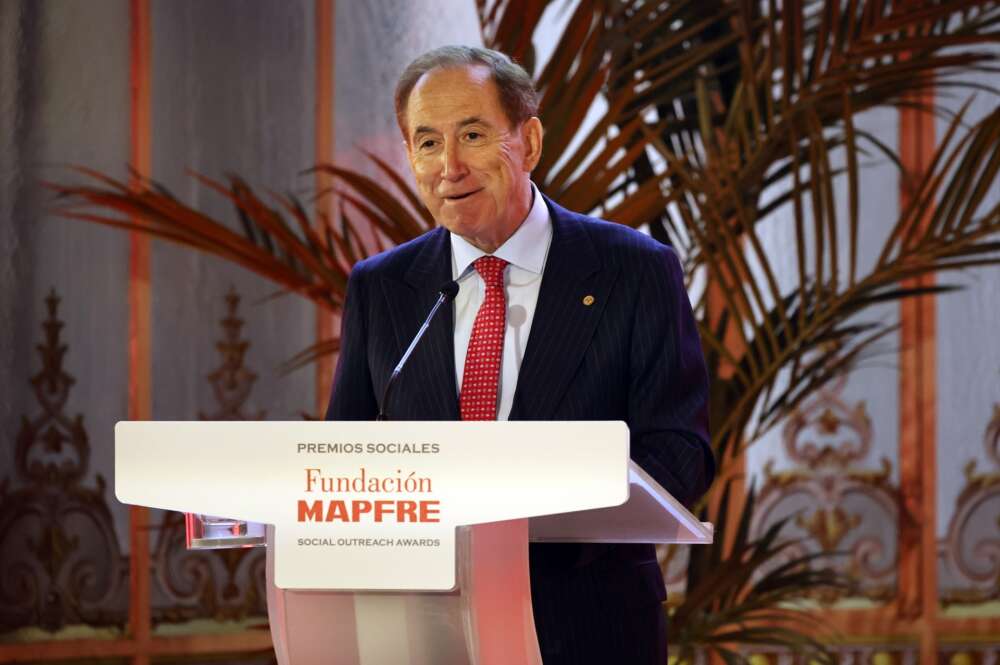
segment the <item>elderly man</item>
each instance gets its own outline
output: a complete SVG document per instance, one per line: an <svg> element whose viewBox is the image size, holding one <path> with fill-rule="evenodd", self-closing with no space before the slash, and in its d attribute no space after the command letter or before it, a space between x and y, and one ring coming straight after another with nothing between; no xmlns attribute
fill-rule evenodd
<svg viewBox="0 0 1000 665"><path fill-rule="evenodd" d="M707 439L707 375L679 261L671 249L632 229L565 210L541 194L529 179L542 151L543 128L537 116L537 98L529 76L504 54L480 48L444 47L418 57L402 74L395 93L396 113L420 196L440 227L406 244L357 264L351 274L343 320L341 353L327 419L373 420L383 407L394 420L506 419L539 420L624 420L631 430L631 457L677 498L690 505L707 489L715 470ZM652 545L537 545L530 548L533 611L545 665L599 663L665 663L664 584ZM453 304L434 321L393 390L390 405L380 403L392 369L438 295L439 286L453 279L461 286Z"/></svg>

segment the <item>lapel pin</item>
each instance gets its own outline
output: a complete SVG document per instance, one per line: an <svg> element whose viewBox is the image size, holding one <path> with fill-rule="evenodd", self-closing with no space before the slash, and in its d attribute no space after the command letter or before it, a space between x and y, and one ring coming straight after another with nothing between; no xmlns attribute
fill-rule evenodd
<svg viewBox="0 0 1000 665"><path fill-rule="evenodd" d="M595 298L591 295L587 294L589 295L584 296L582 300L583 304L586 306L590 306L595 302Z"/></svg>

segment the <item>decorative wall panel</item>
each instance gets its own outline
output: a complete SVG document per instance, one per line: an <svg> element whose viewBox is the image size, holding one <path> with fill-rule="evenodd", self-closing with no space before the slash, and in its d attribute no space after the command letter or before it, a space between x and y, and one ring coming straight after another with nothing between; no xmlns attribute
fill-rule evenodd
<svg viewBox="0 0 1000 665"><path fill-rule="evenodd" d="M788 518L787 537L804 539L798 551L841 553L831 559L857 582L852 594L880 604L892 598L896 588L895 565L898 524L897 499L899 416L898 334L889 334L863 357L853 371L813 397L779 427L773 429L751 445L746 455L748 475L760 494L755 529L760 533L776 520ZM860 166L858 274L871 270L898 214L898 171L896 165L876 153ZM762 241L778 272L776 276L784 291L792 289L797 272L791 211L783 207L762 228ZM893 109L875 109L859 115L856 122L858 129L873 134L893 150L898 149L898 113ZM839 242L847 244L847 191L845 178L838 178L834 198L838 214ZM859 322L898 320L896 305L871 307L858 317ZM841 167L842 154L831 153L832 168ZM848 261L844 251L840 261ZM846 274L846 262L840 269Z"/></svg>
<svg viewBox="0 0 1000 665"><path fill-rule="evenodd" d="M869 443L872 459L895 459L898 453L899 419L898 365L895 358L900 344L898 334L889 334L862 358L842 389L842 399L849 403L863 402L870 418L873 435ZM874 150L870 159L863 162L859 185L858 274L871 270L898 215L899 208L897 197L899 178L897 166ZM785 293L796 285L797 261L794 246L794 215L786 205L776 211L761 226L761 241L776 271L775 277ZM776 471L786 467L786 442L781 432L776 428L751 445L747 454L747 471L760 484L760 474L770 461ZM894 108L880 108L861 113L855 121L857 129L875 136L892 150L898 150L898 114ZM838 241L846 247L848 233L847 192L845 176L835 179L834 199L838 217ZM898 320L898 307L891 305L870 307L857 319L861 322ZM838 150L830 155L832 169L842 168L843 156ZM848 253L844 250L840 257L842 275L847 273ZM766 191L762 197L766 202L776 194ZM807 198L804 210L807 220L810 214ZM786 182L777 187L778 192L788 189ZM898 469L892 469L891 479L896 480ZM811 238L811 231L806 224L806 237Z"/></svg>
<svg viewBox="0 0 1000 665"><path fill-rule="evenodd" d="M853 582L852 594L885 603L895 597L896 537L898 522L898 490L890 480L892 464L886 456L876 461L871 454L873 434L871 418L863 402L848 403L842 394L847 380L843 378L818 393L789 417L781 431L786 457L794 465L782 471L775 471L773 463L766 463L752 531L760 536L769 525L787 518L786 536L802 542L790 548L790 554L824 553L830 555L829 564L847 575ZM839 600L838 596L825 596L820 599L827 603Z"/></svg>
<svg viewBox="0 0 1000 665"><path fill-rule="evenodd" d="M257 374L245 365L245 356L252 342L241 337L244 322L239 313L240 297L232 287L224 297L227 309L226 316L220 321L223 335L215 344L221 363L206 376L212 388L215 407L207 414L200 410L197 417L202 420L263 420L267 411L261 409L246 414L246 403L257 379Z"/></svg>
<svg viewBox="0 0 1000 665"><path fill-rule="evenodd" d="M93 484L84 480L89 472L91 448L83 414L68 414L66 407L76 380L63 369L69 349L62 338L63 323L58 317L59 297L53 291L46 299L49 315L43 325L45 338L37 346L42 368L31 378L30 386L37 403L34 410L23 415L14 448L14 476L0 476L0 632L34 626L51 633L70 625L123 626L127 617L128 561L122 555L109 506L110 495L105 478L99 472Z"/></svg>
<svg viewBox="0 0 1000 665"><path fill-rule="evenodd" d="M920 661L920 649L916 643L905 641L893 640L882 643L876 641L863 644L849 645L835 645L831 650L835 657L838 665L926 665ZM997 665L1000 661L1000 649L989 643L968 642L970 643L949 643L938 649L936 662L927 665ZM812 665L806 658L782 651L762 650L746 650L745 654L747 665ZM708 659L703 657L691 665L707 665Z"/></svg>
<svg viewBox="0 0 1000 665"><path fill-rule="evenodd" d="M313 164L315 49L312 0L208 3L182 0L152 4L152 177L185 202L241 232L239 216L225 197L206 189L188 174L189 170L220 179L236 173L258 189L309 195L313 179L299 174ZM216 321L226 313L220 296L233 286L246 300L242 315L253 334L253 362L258 374L254 395L244 406L251 412L263 409L274 419L293 419L315 405L315 374L312 367L284 376L277 369L283 361L316 341L314 305L297 296L273 297L278 289L273 284L230 263L184 248L154 241L152 252L152 354L153 418L158 419L191 419L214 400L216 388L203 377L218 365Z"/></svg>
<svg viewBox="0 0 1000 665"><path fill-rule="evenodd" d="M894 643L837 646L832 649L839 665L920 665L918 645ZM749 665L811 665L806 659L789 653L760 651L748 653Z"/></svg>
<svg viewBox="0 0 1000 665"><path fill-rule="evenodd" d="M250 617L266 618L265 551L261 548L210 550L190 550L186 549L184 514L172 511L157 511L158 521L151 553L153 581L153 621L158 624L183 622L201 618L219 621L241 621ZM220 322L222 337L217 340L218 365L204 377L213 389L213 404L205 410L200 410L197 417L203 420L259 420L266 416L265 410L247 411L246 404L251 395L257 374L243 363L252 343L241 334L244 323L239 312L240 296L232 289L224 296L227 312Z"/></svg>
<svg viewBox="0 0 1000 665"><path fill-rule="evenodd" d="M939 662L946 665L997 665L1000 661L1000 648L996 644L971 642L966 644L949 644L942 647L939 651Z"/></svg>
<svg viewBox="0 0 1000 665"><path fill-rule="evenodd" d="M939 545L939 585L941 601L944 605L979 603L1000 599L1000 403L993 406L993 414L983 438L985 453L988 460L986 468L982 468L976 459L969 460L964 468L966 482L957 499L955 508L948 523L946 535Z"/></svg>
<svg viewBox="0 0 1000 665"><path fill-rule="evenodd" d="M28 379L35 374L37 331L48 316L45 297L54 287L62 298L59 317L67 323L62 337L73 351L64 358L64 370L81 382L68 398L65 412L84 414L89 435L90 457L83 483L94 485L97 473L113 483L113 426L126 413L127 359L127 236L117 231L55 218L48 213L53 205L52 194L41 186L42 180L71 177L66 164L83 164L124 178L128 159L128 1L110 0L94 3L12 1L0 2L0 341L0 476L14 474L14 440L21 427L20 418L38 407ZM127 508L111 500L109 506L121 548L128 550Z"/></svg>
<svg viewBox="0 0 1000 665"><path fill-rule="evenodd" d="M127 238L120 233L56 219L50 215L51 195L40 184L45 179L69 177L65 164L84 164L124 176L128 152L128 6L125 0L91 3L0 2L0 375L0 629L4 634L17 629L17 640L43 640L85 624L104 626L103 637L116 635L127 617L127 509L113 498L113 425L125 414Z"/></svg>
<svg viewBox="0 0 1000 665"><path fill-rule="evenodd" d="M1000 400L1000 346L997 342L1000 325L1000 267L987 267L941 276L938 282L962 286L962 290L937 298L937 492L937 514L936 533L939 543L938 589L943 605L968 604L999 596L1000 575L1000 503L997 499L998 454L996 436L998 404ZM972 124L996 108L1000 97L992 93L977 92L968 109L965 122ZM997 72L965 72L961 78L981 86L998 87L1000 76ZM996 176L977 215L1000 203L1000 176ZM956 112L966 95L941 95L941 108ZM947 126L947 116L937 120L937 135L942 136ZM1000 52L1000 44L980 47Z"/></svg>

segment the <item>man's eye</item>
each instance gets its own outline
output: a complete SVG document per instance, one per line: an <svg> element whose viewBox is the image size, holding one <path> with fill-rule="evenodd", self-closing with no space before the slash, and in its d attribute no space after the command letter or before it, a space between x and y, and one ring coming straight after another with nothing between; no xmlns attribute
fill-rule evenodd
<svg viewBox="0 0 1000 665"><path fill-rule="evenodd" d="M427 150L431 149L436 146L437 142L433 140L428 139L421 142L419 146L421 150Z"/></svg>
<svg viewBox="0 0 1000 665"><path fill-rule="evenodd" d="M483 138L483 134L477 131L471 131L466 134L466 137L470 140L478 140Z"/></svg>

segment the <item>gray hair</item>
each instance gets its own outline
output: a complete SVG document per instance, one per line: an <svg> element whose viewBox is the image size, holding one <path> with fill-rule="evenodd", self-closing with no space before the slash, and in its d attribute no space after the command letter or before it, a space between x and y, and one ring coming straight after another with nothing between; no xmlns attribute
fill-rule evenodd
<svg viewBox="0 0 1000 665"><path fill-rule="evenodd" d="M444 46L427 52L413 60L402 73L397 84L394 97L396 118L402 133L406 138L405 114L409 96L420 78L433 69L472 66L485 66L491 70L492 78L498 90L500 104L509 121L516 127L526 120L538 114L538 96L530 76L522 67L505 54L491 49L465 46Z"/></svg>

